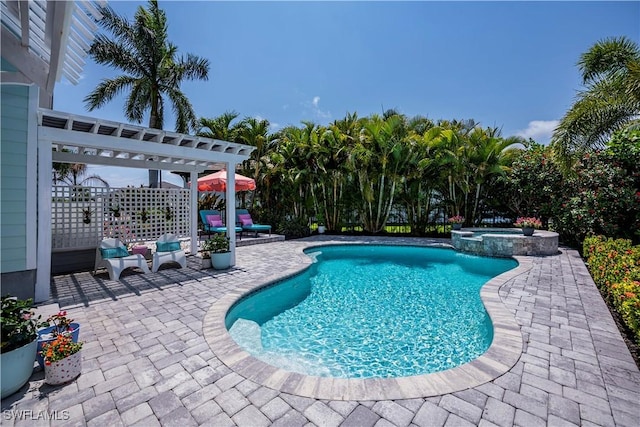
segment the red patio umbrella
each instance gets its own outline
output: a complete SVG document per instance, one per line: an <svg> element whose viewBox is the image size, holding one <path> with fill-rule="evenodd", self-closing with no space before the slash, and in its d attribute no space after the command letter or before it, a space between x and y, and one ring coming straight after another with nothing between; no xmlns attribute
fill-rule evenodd
<svg viewBox="0 0 640 427"><path fill-rule="evenodd" d="M225 169L220 171L198 178L198 191L211 191L222 192L226 191L226 177L227 173ZM235 191L241 191L256 190L255 180L236 173L235 176Z"/></svg>

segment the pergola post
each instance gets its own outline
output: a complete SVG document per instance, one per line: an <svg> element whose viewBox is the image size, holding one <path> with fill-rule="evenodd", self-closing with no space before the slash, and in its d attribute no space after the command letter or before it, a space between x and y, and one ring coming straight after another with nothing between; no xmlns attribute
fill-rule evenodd
<svg viewBox="0 0 640 427"><path fill-rule="evenodd" d="M197 254L198 248L198 202L197 172L193 171L190 174L190 182L194 183L190 189L190 207L191 225L190 230L191 238L190 251L192 255Z"/></svg>
<svg viewBox="0 0 640 427"><path fill-rule="evenodd" d="M40 140L38 143L38 190L37 227L38 231L37 236L37 268L34 299L38 303L49 299L51 279L51 262L52 246L51 241L52 237L51 224L52 200L52 142Z"/></svg>
<svg viewBox="0 0 640 427"><path fill-rule="evenodd" d="M236 218L235 195L235 171L236 163L232 162L226 162L226 169L227 174L226 181L226 191L225 195L226 201L226 220L225 222L227 230L227 236L230 242L231 258L231 266L234 266L236 262L236 235L235 230Z"/></svg>

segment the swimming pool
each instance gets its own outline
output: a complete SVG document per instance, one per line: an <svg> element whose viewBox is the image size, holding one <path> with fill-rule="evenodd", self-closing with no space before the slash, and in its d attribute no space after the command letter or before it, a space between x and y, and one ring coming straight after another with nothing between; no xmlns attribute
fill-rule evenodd
<svg viewBox="0 0 640 427"><path fill-rule="evenodd" d="M271 365L293 372L321 377L348 378L385 378L418 375L446 370L473 360L485 352L493 340L493 327L480 298L480 289L485 282L517 265L516 260L486 258L463 254L447 249L405 246L357 245L318 247L305 252L316 261L303 273L260 289L237 301L226 314L225 324L234 340L253 356Z"/></svg>

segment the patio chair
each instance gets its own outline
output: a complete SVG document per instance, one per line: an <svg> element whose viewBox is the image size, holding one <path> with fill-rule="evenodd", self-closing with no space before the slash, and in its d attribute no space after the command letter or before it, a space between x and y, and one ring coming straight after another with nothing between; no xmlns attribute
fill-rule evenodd
<svg viewBox="0 0 640 427"><path fill-rule="evenodd" d="M122 271L128 268L135 267L142 269L144 273L150 273L146 260L141 254L136 254L130 255L126 247L121 243L119 239L113 238L105 238L96 249L96 256L94 268L94 276L98 268L105 267L109 275L110 280L118 280Z"/></svg>
<svg viewBox="0 0 640 427"><path fill-rule="evenodd" d="M271 236L271 225L258 224L254 223L247 209L237 209L236 212L237 224L241 226L244 231L251 231L255 232L255 237L257 237L259 232L268 232Z"/></svg>
<svg viewBox="0 0 640 427"><path fill-rule="evenodd" d="M156 241L156 250L153 254L152 259L152 272L157 272L160 266L167 263L178 263L182 269L186 266L186 254L181 248L180 242L175 234L165 233Z"/></svg>
<svg viewBox="0 0 640 427"><path fill-rule="evenodd" d="M213 233L227 233L227 227L223 223L221 213L217 210L200 210L199 212L203 225L203 230L206 231L209 236ZM235 230L241 240L243 229L236 225Z"/></svg>

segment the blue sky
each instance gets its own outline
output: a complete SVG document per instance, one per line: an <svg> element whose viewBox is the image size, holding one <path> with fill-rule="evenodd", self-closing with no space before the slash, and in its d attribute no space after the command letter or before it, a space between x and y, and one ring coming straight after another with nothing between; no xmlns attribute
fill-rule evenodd
<svg viewBox="0 0 640 427"><path fill-rule="evenodd" d="M640 2L277 2L229 2L159 1L168 16L170 41L177 45L180 53L191 53L210 59L209 81L185 82L182 87L199 117L214 117L228 111L269 120L274 130L306 120L325 125L352 111L363 117L393 107L408 116L423 115L433 119L474 119L482 125L502 128L502 136L521 135L546 144L555 125L572 104L581 82L576 64L581 53L602 38L624 35L640 43ZM53 109L126 122L122 113L124 102L120 97L99 110L88 112L82 100L103 78L116 76L120 72L96 64L89 58L81 81L76 87L64 81L56 86ZM107 179L112 186L148 184L146 172L92 166L91 171ZM136 8L147 2L110 1L110 5L120 14L132 18ZM174 118L165 117L165 129L174 129ZM180 179L163 174L164 179L178 184Z"/></svg>

